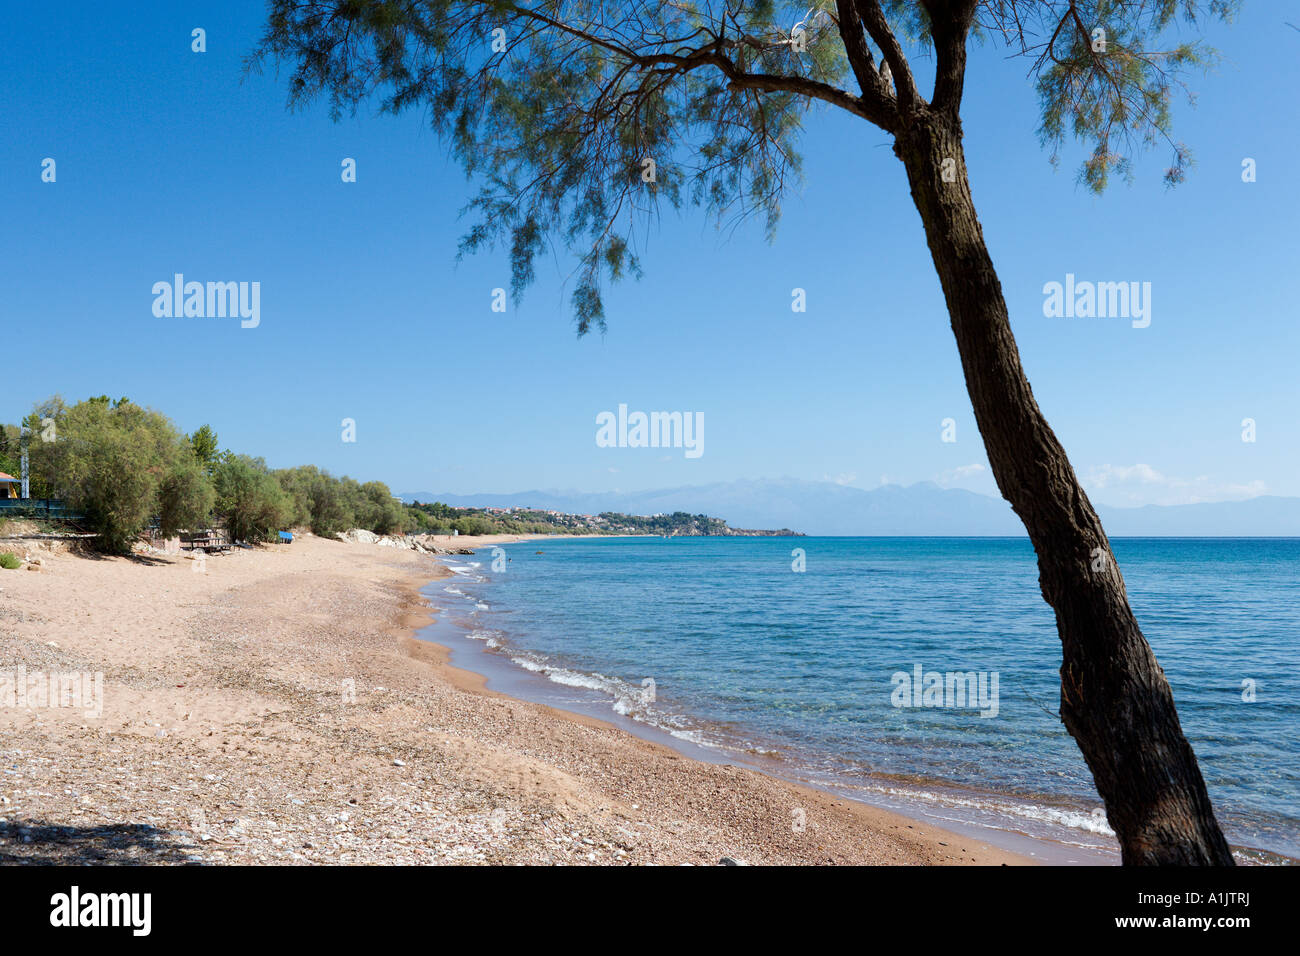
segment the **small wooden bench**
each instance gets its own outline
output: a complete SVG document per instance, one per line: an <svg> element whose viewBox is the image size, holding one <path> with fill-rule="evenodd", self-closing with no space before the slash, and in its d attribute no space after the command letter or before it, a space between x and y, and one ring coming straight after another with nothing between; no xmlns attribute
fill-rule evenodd
<svg viewBox="0 0 1300 956"><path fill-rule="evenodd" d="M182 549L192 551L200 550L206 553L214 553L227 552L231 550L231 545L223 532L208 530L180 535Z"/></svg>

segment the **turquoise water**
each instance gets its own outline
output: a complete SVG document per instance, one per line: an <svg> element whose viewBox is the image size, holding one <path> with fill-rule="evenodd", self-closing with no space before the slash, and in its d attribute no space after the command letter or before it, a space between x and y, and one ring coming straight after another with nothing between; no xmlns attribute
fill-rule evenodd
<svg viewBox="0 0 1300 956"><path fill-rule="evenodd" d="M494 652L564 687L603 699L615 712L703 745L746 753L798 777L865 793L917 792L949 804L991 805L1022 817L1072 833L1080 846L1105 846L1109 835L1085 763L1058 719L1060 649L1051 609L1040 599L1034 555L1027 541L1014 539L784 538L542 540L483 552L455 567L460 574L446 589L473 636ZM1222 823L1233 844L1300 858L1300 779L1295 762L1300 715L1300 539L1121 539L1112 542L1135 612L1173 688L1185 732L1194 746ZM997 673L996 715L950 696L946 706L895 706L925 702L895 688L919 666L923 671L983 674L988 705ZM805 551L804 572L793 571L795 547ZM1255 701L1242 700L1246 680L1255 681Z"/></svg>

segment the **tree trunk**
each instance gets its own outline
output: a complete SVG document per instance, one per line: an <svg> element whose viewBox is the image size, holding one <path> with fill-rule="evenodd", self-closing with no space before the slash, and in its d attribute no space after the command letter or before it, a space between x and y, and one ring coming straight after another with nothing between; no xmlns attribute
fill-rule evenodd
<svg viewBox="0 0 1300 956"><path fill-rule="evenodd" d="M895 151L904 164L944 292L973 408L997 485L1025 525L1037 555L1042 595L1055 612L1063 653L1060 717L1089 765L1127 865L1233 865L1232 856L1216 821L1195 756L1181 729L1170 688L1129 607L1124 582L1100 522L1060 444L1040 411L1022 368L999 281L985 244L967 181L959 120L924 107L907 117L896 137Z"/></svg>

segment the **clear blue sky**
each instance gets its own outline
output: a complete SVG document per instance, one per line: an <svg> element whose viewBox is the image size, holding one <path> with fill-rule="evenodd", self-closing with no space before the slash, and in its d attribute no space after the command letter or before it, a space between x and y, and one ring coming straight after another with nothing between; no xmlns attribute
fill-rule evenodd
<svg viewBox="0 0 1300 956"><path fill-rule="evenodd" d="M0 183L2 234L4 348L0 420L14 422L45 396L124 395L169 414L186 432L210 422L224 445L283 466L309 462L401 491L630 490L744 478L827 478L863 487L928 480L993 493L942 299L901 168L882 134L857 119L816 110L805 125L806 184L788 199L776 244L766 244L758 223L724 235L696 211L666 217L645 255L646 276L607 295L609 333L576 339L563 283L571 263L546 262L520 308L493 314L490 290L510 283L502 252L454 263L469 186L417 114L330 121L323 106L287 113L284 82L270 73L241 81L241 60L261 33L261 3L53 3L13 7L8 13ZM1210 34L1225 58L1216 73L1193 78L1198 106L1177 106L1177 131L1199 160L1185 185L1169 192L1159 178L1171 151L1161 147L1140 161L1136 182L1096 198L1074 184L1077 150L1054 172L1036 139L1037 106L1026 64L993 47L976 51L968 74L965 125L973 189L1035 394L1096 501L1125 505L1300 493L1297 267L1300 41L1280 3L1247 2L1239 22ZM193 279L261 282L261 327L241 330L237 320L155 318L151 286L178 271ZM595 447L595 416L618 407L704 413L705 454ZM1044 318L1042 286L1070 272L1082 279L1152 282L1152 321ZM358 160L358 183L340 182L342 158ZM191 53L191 28L207 30L208 53ZM808 312L791 312L791 288L807 289ZM1257 160L1258 182L1241 182L1242 158ZM57 183L40 182L43 158L57 160ZM940 442L940 422L956 419L957 442ZM1257 442L1241 442L1241 420L1257 420ZM341 441L341 419L356 419L357 442Z"/></svg>

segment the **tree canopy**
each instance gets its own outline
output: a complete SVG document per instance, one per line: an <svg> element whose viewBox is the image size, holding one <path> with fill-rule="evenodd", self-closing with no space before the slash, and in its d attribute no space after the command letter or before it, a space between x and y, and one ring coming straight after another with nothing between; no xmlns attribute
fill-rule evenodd
<svg viewBox="0 0 1300 956"><path fill-rule="evenodd" d="M129 550L132 539L157 515L162 531L169 534L206 513L212 500L182 434L165 417L122 398L114 402L104 395L68 406L56 397L37 407L36 416L54 421L55 441L34 440L29 446L32 471L49 493L65 499L71 508L84 514L99 534L102 548L117 552Z"/></svg>
<svg viewBox="0 0 1300 956"><path fill-rule="evenodd" d="M257 542L273 539L278 530L298 526L323 536L358 527L384 534L430 530L429 515L401 504L383 482L336 477L311 465L273 471L262 459L217 450L217 435L207 424L188 437L161 413L141 407L124 398L114 401L102 395L69 406L58 395L39 403L23 423L32 432L28 438L33 496L62 499L72 511L83 514L100 550L127 554L138 535L151 528L165 536L222 523L236 541ZM20 444L20 425L0 425L0 455L18 454Z"/></svg>
<svg viewBox="0 0 1300 956"><path fill-rule="evenodd" d="M268 59L291 64L290 103L299 107L323 95L336 117L373 99L384 112L420 109L479 188L466 210L476 215L460 246L463 253L501 244L509 249L515 298L534 280L536 259L552 245L564 248L577 262L572 298L579 334L604 326L603 282L641 273L641 248L661 202L702 206L720 222L757 215L773 231L784 196L800 174L799 136L805 113L816 104L835 106L894 134L922 108L958 115L965 80L967 34L1026 59L1041 100L1041 136L1055 162L1071 137L1089 148L1079 176L1089 189L1104 190L1113 172L1131 176L1134 152L1164 142L1173 152L1166 179L1178 182L1191 156L1171 135L1171 105L1189 69L1210 63L1213 54L1198 40L1168 41L1178 25L1232 17L1238 0L812 0L796 5L765 0L683 2L560 0L525 3L442 0L272 0L265 37L247 64L252 70ZM928 102L912 66L923 57L934 62Z"/></svg>

